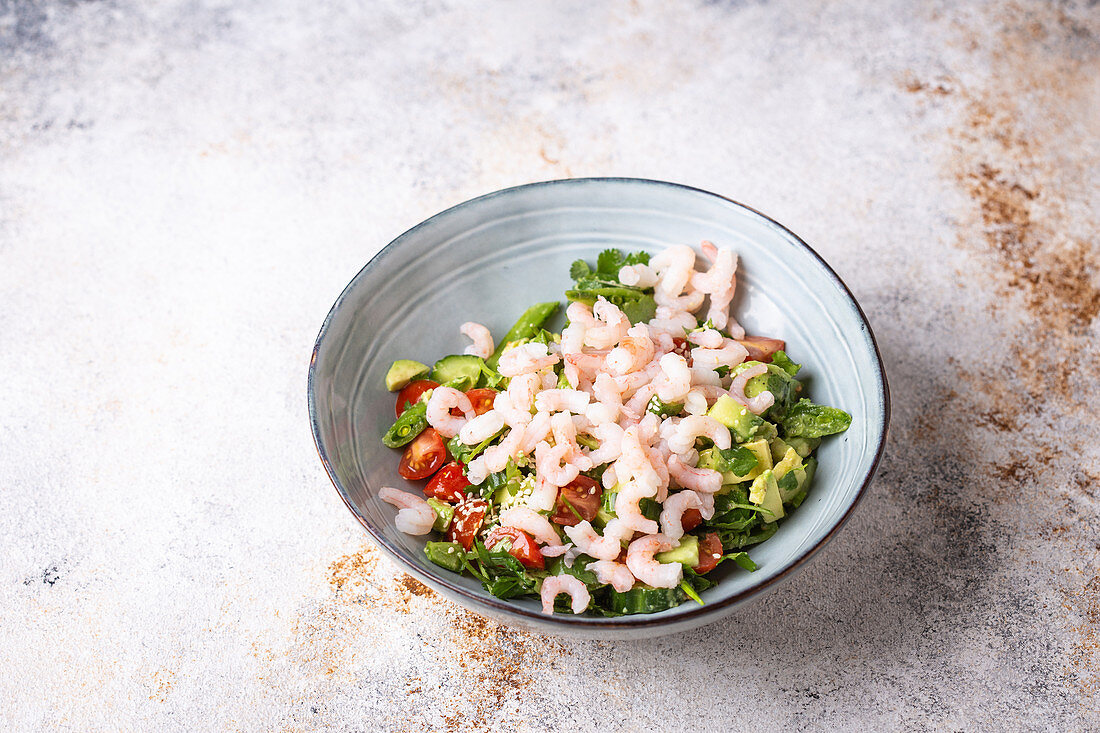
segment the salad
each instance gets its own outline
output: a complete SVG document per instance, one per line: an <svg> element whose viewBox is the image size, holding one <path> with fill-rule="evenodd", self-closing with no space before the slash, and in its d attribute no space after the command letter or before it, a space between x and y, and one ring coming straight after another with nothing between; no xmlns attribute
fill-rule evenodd
<svg viewBox="0 0 1100 733"><path fill-rule="evenodd" d="M548 328L561 303L532 304L498 343L485 326L469 321L459 328L472 342L463 354L446 355L430 366L414 360L396 360L386 376L386 388L397 393L396 420L382 438L384 445L403 450L398 470L405 480L426 481L420 494L383 487L378 496L397 508L395 527L410 535L436 535L424 548L429 561L457 573L469 573L497 598L539 597L544 611L611 616L662 611L690 600L702 603L699 593L717 583L708 574L727 561L750 573L757 567L745 549L773 536L781 520L804 501L817 464L812 454L825 436L846 431L852 418L844 411L809 401L781 339L748 336L728 312L736 287L737 255L703 241L701 266L691 246L672 246L655 255L605 250L594 264L579 259L571 266L565 327L559 332Z"/></svg>

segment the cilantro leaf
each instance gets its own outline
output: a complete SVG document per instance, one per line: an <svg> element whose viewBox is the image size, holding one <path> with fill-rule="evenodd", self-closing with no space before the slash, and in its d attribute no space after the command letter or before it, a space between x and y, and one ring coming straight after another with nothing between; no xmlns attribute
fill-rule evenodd
<svg viewBox="0 0 1100 733"><path fill-rule="evenodd" d="M618 281L618 274L623 262L623 256L620 250L612 248L605 250L598 255L597 262L596 273L603 277Z"/></svg>
<svg viewBox="0 0 1100 733"><path fill-rule="evenodd" d="M650 258L650 253L643 250L639 250L626 256L621 265L623 266L642 264L648 265Z"/></svg>
<svg viewBox="0 0 1100 733"><path fill-rule="evenodd" d="M570 278L576 281L591 275L592 271L588 263L582 259L578 259L573 262L570 268Z"/></svg>

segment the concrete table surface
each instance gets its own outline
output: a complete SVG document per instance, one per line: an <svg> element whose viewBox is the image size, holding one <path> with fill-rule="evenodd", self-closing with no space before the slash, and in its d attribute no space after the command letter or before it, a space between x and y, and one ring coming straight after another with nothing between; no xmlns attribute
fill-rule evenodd
<svg viewBox="0 0 1100 733"><path fill-rule="evenodd" d="M924 730L1083 730L1100 726L1100 387L1100 278L1100 8L1093 3L731 2L417 2L17 0L0 3L0 721L4 730ZM872 491L852 523L794 581L727 621L681 636L615 644L537 638L498 627L443 601L381 559L338 499L315 454L305 412L305 374L316 329L342 286L386 241L435 212L472 196L521 182L587 175L629 175L678 181L719 192L766 212L808 239L852 287L881 339L895 402L890 446Z"/></svg>

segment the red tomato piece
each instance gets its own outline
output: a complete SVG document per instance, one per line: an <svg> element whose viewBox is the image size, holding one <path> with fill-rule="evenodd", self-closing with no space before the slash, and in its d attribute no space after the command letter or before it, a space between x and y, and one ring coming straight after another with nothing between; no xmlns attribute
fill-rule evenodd
<svg viewBox="0 0 1100 733"><path fill-rule="evenodd" d="M400 416L409 406L416 403L424 392L439 386L436 382L429 380L417 380L410 383L399 392L395 408L396 416Z"/></svg>
<svg viewBox="0 0 1100 733"><path fill-rule="evenodd" d="M401 459L398 471L403 478L410 480L419 480L427 478L437 471L445 462L447 455L446 449L442 438L434 428L428 427L415 439L407 446Z"/></svg>
<svg viewBox="0 0 1100 733"><path fill-rule="evenodd" d="M601 506L602 494L602 487L598 482L584 475L579 475L574 481L559 490L559 494L555 506L555 513L551 517L551 521L560 525L571 526L578 524L582 519L590 521L595 518ZM581 516L579 520L577 514Z"/></svg>
<svg viewBox="0 0 1100 733"><path fill-rule="evenodd" d="M462 501L466 495L464 489L471 484L464 473L462 465L456 462L452 462L439 469L430 479L424 489L424 495L449 503L457 503Z"/></svg>
<svg viewBox="0 0 1100 733"><path fill-rule="evenodd" d="M544 558L535 541L530 535L523 531L512 527L497 527L491 532L486 540L486 547L491 551L502 539L510 538L512 542L508 552L526 567L540 570L545 568Z"/></svg>
<svg viewBox="0 0 1100 733"><path fill-rule="evenodd" d="M467 498L456 507L452 522L446 534L446 540L460 543L468 552L472 547L477 534L481 527L488 508L488 503L480 498Z"/></svg>
<svg viewBox="0 0 1100 733"><path fill-rule="evenodd" d="M465 393L470 400L476 415L481 415L493 409L493 405L498 391L488 388L479 388L470 390Z"/></svg>
<svg viewBox="0 0 1100 733"><path fill-rule="evenodd" d="M715 568L724 551L721 541L716 533L711 532L701 538L699 546L699 564L695 566L694 571L699 574L704 574Z"/></svg>
<svg viewBox="0 0 1100 733"><path fill-rule="evenodd" d="M691 349L691 345L687 342L686 338L680 337L673 337L674 348L671 352L683 356L687 361L690 367L692 362L690 353Z"/></svg>
<svg viewBox="0 0 1100 733"><path fill-rule="evenodd" d="M737 341L748 350L748 360L766 362L770 362L775 352L781 350L785 349L785 342L781 340L764 337L746 337Z"/></svg>
<svg viewBox="0 0 1100 733"><path fill-rule="evenodd" d="M681 521L682 527L685 532L691 531L700 525L702 521L701 512L697 509L692 508L687 510L682 514Z"/></svg>

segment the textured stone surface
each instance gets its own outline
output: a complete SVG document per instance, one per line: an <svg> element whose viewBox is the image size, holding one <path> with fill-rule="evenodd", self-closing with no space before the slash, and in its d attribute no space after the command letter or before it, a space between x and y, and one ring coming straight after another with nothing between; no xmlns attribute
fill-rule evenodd
<svg viewBox="0 0 1100 733"><path fill-rule="evenodd" d="M514 3L253 1L150 3L11 0L0 4L0 357L0 726L6 729L311 730L633 730L681 728L1082 729L1100 727L1100 457L1097 314L1100 307L1100 8L1083 4L910 2ZM438 599L378 556L337 498L317 461L305 417L305 373L315 332L336 294L376 249L428 215L476 194L531 180L610 173L683 181L739 199L783 221L818 249L857 293L879 335L895 397L891 443L872 492L849 527L798 578L734 618L687 635L635 643L549 641L501 629Z"/></svg>

